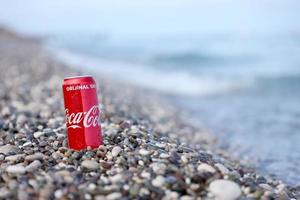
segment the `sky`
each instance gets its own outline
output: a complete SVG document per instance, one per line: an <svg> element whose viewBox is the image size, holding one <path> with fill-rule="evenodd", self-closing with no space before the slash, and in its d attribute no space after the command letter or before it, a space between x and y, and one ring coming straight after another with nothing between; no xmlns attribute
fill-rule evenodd
<svg viewBox="0 0 300 200"><path fill-rule="evenodd" d="M162 1L154 0L150 1L142 0L112 0L108 1L96 0L51 0L47 1L33 0L11 0L1 2L0 13L0 23L14 28L22 32L36 34L44 34L74 32L82 32L124 34L158 34L189 33L236 32L240 33L265 32L271 31L276 32L300 32L300 24L297 19L300 19L300 1L296 0L197 0L166 0Z"/></svg>

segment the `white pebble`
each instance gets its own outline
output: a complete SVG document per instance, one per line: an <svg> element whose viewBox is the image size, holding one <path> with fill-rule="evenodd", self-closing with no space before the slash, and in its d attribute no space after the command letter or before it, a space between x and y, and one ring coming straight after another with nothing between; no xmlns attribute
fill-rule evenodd
<svg viewBox="0 0 300 200"><path fill-rule="evenodd" d="M94 191L95 190L97 186L93 183L90 183L88 186L88 190L90 191Z"/></svg>
<svg viewBox="0 0 300 200"><path fill-rule="evenodd" d="M114 183L120 182L123 178L124 177L120 174L117 174L115 175L111 177L110 176L110 180L113 184Z"/></svg>
<svg viewBox="0 0 300 200"><path fill-rule="evenodd" d="M144 149L140 149L139 151L139 155L140 154L145 156L150 154L150 152Z"/></svg>
<svg viewBox="0 0 300 200"><path fill-rule="evenodd" d="M18 148L15 146L8 144L6 145L0 146L0 153L3 154L7 155L9 153L13 151L17 151Z"/></svg>
<svg viewBox="0 0 300 200"><path fill-rule="evenodd" d="M185 195L183 196L182 197L181 195L180 200L193 200L195 199L191 196Z"/></svg>
<svg viewBox="0 0 300 200"><path fill-rule="evenodd" d="M216 171L216 169L209 165L205 163L203 163L201 164L197 167L197 170L200 172L206 172L215 173Z"/></svg>
<svg viewBox="0 0 300 200"><path fill-rule="evenodd" d="M158 143L157 141L156 146L160 148L165 148L166 146L166 144L164 143Z"/></svg>
<svg viewBox="0 0 300 200"><path fill-rule="evenodd" d="M27 120L26 116L22 115L19 115L17 118L16 123L19 124L24 124Z"/></svg>
<svg viewBox="0 0 300 200"><path fill-rule="evenodd" d="M82 167L87 169L90 170L97 170L99 168L99 164L95 161L91 160L84 160L81 164Z"/></svg>
<svg viewBox="0 0 300 200"><path fill-rule="evenodd" d="M186 155L182 155L181 157L181 161L186 164L187 162L188 164L188 157Z"/></svg>
<svg viewBox="0 0 300 200"><path fill-rule="evenodd" d="M33 134L34 138L38 138L44 135L44 133L42 132L38 132L40 131L36 132Z"/></svg>
<svg viewBox="0 0 300 200"><path fill-rule="evenodd" d="M219 163L215 164L215 165L223 175L229 174L229 170L222 164Z"/></svg>
<svg viewBox="0 0 300 200"><path fill-rule="evenodd" d="M173 191L167 190L165 192L165 196L161 199L164 200L173 200L178 199L179 195L178 193Z"/></svg>
<svg viewBox="0 0 300 200"><path fill-rule="evenodd" d="M157 176L156 178L151 181L153 182L151 182L153 186L158 187L159 187L163 186L165 182L165 178L162 176Z"/></svg>
<svg viewBox="0 0 300 200"><path fill-rule="evenodd" d="M112 150L111 154L112 154L113 157L117 157L122 150L122 148L118 146L115 146Z"/></svg>
<svg viewBox="0 0 300 200"><path fill-rule="evenodd" d="M39 168L41 166L42 166L41 162L38 160L36 160L34 161L27 166L25 168L26 171L29 172L33 172Z"/></svg>
<svg viewBox="0 0 300 200"><path fill-rule="evenodd" d="M151 178L151 174L145 171L144 170L141 174L141 178L142 177L146 179L150 179Z"/></svg>
<svg viewBox="0 0 300 200"><path fill-rule="evenodd" d="M43 154L39 152L31 155L26 156L25 159L27 161L42 160L44 158L44 154Z"/></svg>
<svg viewBox="0 0 300 200"><path fill-rule="evenodd" d="M14 155L8 156L4 159L7 161L14 162L19 160L24 157L24 154L18 154Z"/></svg>
<svg viewBox="0 0 300 200"><path fill-rule="evenodd" d="M169 154L163 153L161 153L159 157L163 159L169 158L170 157Z"/></svg>
<svg viewBox="0 0 300 200"><path fill-rule="evenodd" d="M63 195L63 191L61 190L56 190L54 194L54 196L58 199L62 197Z"/></svg>
<svg viewBox="0 0 300 200"><path fill-rule="evenodd" d="M97 195L97 197L96 195L94 199L97 200L107 200L105 196L103 195Z"/></svg>
<svg viewBox="0 0 300 200"><path fill-rule="evenodd" d="M152 163L150 166L155 173L157 174L161 174L161 175L165 173L166 167L166 165L162 163Z"/></svg>
<svg viewBox="0 0 300 200"><path fill-rule="evenodd" d="M6 169L7 172L13 174L24 174L26 171L24 166L20 165L10 165L12 166L8 166Z"/></svg>
<svg viewBox="0 0 300 200"><path fill-rule="evenodd" d="M22 145L23 147L32 146L32 142L28 141L29 142L26 142Z"/></svg>
<svg viewBox="0 0 300 200"><path fill-rule="evenodd" d="M122 194L118 192L113 192L115 193L112 193L106 196L106 199L109 200L116 200L121 199L122 195Z"/></svg>
<svg viewBox="0 0 300 200"><path fill-rule="evenodd" d="M241 190L239 185L229 180L214 180L214 181L210 183L209 188L210 192L215 196L217 200L235 200L239 198L241 194Z"/></svg>

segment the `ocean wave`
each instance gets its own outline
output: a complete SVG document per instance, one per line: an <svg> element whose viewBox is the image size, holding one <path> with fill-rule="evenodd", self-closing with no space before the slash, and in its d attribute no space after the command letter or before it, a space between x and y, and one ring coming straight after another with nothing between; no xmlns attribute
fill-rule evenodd
<svg viewBox="0 0 300 200"><path fill-rule="evenodd" d="M154 90L168 94L173 95L196 96L203 96L214 95L241 90L250 86L253 84L253 80L244 78L236 79L215 76L209 76L190 73L183 71L172 70L168 71L162 71L152 67L147 66L143 66L121 62L108 60L98 59L98 58L75 53L61 48L60 50L47 48L53 53L55 57L64 62L73 66L78 66L81 68L85 68L96 73L101 73L113 78L116 78L123 81L127 81L145 88Z"/></svg>
<svg viewBox="0 0 300 200"><path fill-rule="evenodd" d="M196 51L179 51L181 52L176 52L162 53L152 56L148 62L152 64L159 65L164 65L173 67L174 66L189 66L193 67L198 66L198 67L203 66L226 66L229 64L235 64L252 63L256 62L261 58L257 55L246 54L244 55L229 55L213 54Z"/></svg>

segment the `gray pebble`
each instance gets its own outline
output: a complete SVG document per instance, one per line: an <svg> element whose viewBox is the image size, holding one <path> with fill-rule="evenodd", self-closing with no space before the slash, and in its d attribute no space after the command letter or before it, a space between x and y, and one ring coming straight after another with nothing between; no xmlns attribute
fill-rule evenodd
<svg viewBox="0 0 300 200"><path fill-rule="evenodd" d="M39 167L43 165L42 164L39 160L35 160L27 166L25 168L26 171L29 172L33 172L39 168Z"/></svg>
<svg viewBox="0 0 300 200"><path fill-rule="evenodd" d="M82 167L89 170L95 170L99 169L99 163L95 162L97 161L91 160L84 160L81 164Z"/></svg>
<svg viewBox="0 0 300 200"><path fill-rule="evenodd" d="M16 162L22 159L23 157L24 159L24 154L15 154L17 155L6 156L5 159L6 161L15 162Z"/></svg>
<svg viewBox="0 0 300 200"><path fill-rule="evenodd" d="M44 154L40 153L34 153L36 154L26 156L25 159L27 161L42 160L44 158Z"/></svg>
<svg viewBox="0 0 300 200"><path fill-rule="evenodd" d="M7 155L8 154L12 152L15 152L19 149L17 147L9 144L1 146L0 147L0 153L3 154Z"/></svg>
<svg viewBox="0 0 300 200"><path fill-rule="evenodd" d="M116 146L112 149L112 153L111 151L113 157L117 157L122 150L121 147L117 146Z"/></svg>

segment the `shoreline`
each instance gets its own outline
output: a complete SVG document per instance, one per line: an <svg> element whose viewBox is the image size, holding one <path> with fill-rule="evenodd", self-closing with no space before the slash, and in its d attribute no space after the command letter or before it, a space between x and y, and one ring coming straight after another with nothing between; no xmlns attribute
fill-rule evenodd
<svg viewBox="0 0 300 200"><path fill-rule="evenodd" d="M120 84L113 80L105 79L99 75L95 76L98 86L98 94L105 107L102 125L104 141L105 145L90 151L86 150L78 152L67 149L66 142L61 84L64 77L78 75L82 73L50 57L48 53L44 51L39 42L18 35L0 28L0 66L1 72L0 109L0 177L4 181L0 183L0 198L21 199L119 199L123 198L152 199L196 199L200 197L204 199L236 199L244 197L256 199L300 199L299 189L284 184L280 181L267 179L255 173L253 169L241 165L230 158L227 153L215 148L215 141L208 137L207 132L187 124L177 117L179 112L158 95L146 92L136 87L124 84Z"/></svg>

